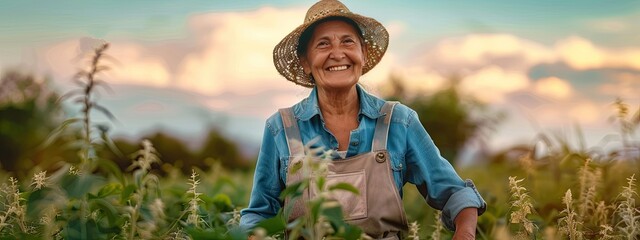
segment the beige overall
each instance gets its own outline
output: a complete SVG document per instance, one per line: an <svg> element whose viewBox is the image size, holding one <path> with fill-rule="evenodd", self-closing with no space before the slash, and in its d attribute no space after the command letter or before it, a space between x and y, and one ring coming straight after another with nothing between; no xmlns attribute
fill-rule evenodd
<svg viewBox="0 0 640 240"><path fill-rule="evenodd" d="M390 121L393 108L396 102L386 102L380 112L383 116L379 117L377 121L372 146L373 151L344 159L334 160L329 166L329 174L326 181L326 186L330 186L339 182L346 182L357 188L360 194L357 195L347 191L338 191L333 196L342 206L345 220L349 223L360 227L366 234L375 239L399 239L400 235L406 233L408 226L402 202L392 174L389 154L386 149ZM283 121L290 154L288 167L303 159L305 153L296 119L293 115L290 108L280 110ZM314 189L308 189L303 194L302 199L295 202L289 220L291 221L305 214L303 204L315 195ZM293 174L287 171L287 185L301 181L301 170ZM285 207L290 203L285 200Z"/></svg>

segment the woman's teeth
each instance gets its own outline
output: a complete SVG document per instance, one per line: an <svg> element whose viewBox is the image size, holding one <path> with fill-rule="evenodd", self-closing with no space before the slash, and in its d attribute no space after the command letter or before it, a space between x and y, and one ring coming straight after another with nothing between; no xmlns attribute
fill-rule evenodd
<svg viewBox="0 0 640 240"><path fill-rule="evenodd" d="M338 71L345 70L349 67L345 65L342 66L331 67L327 70L332 71Z"/></svg>

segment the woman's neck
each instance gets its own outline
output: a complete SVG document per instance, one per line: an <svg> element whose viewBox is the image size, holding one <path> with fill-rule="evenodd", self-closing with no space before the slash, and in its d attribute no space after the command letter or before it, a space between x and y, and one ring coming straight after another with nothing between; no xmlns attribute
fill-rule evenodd
<svg viewBox="0 0 640 240"><path fill-rule="evenodd" d="M323 116L331 115L334 116L348 116L357 115L359 111L360 107L357 90L355 85L349 89L341 90L330 90L318 88L318 103Z"/></svg>

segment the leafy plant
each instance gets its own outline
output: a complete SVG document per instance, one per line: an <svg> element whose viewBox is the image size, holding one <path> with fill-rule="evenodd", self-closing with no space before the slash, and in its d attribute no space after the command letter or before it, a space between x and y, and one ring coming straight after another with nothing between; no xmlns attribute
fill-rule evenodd
<svg viewBox="0 0 640 240"><path fill-rule="evenodd" d="M329 197L336 191L346 191L359 195L359 191L351 185L346 183L339 183L332 185L326 185L326 179L328 172L328 166L331 161L331 151L325 151L321 148L311 148L312 142L306 146L306 155L302 160L292 164L290 172L294 174L301 172L301 180L286 187L282 192L280 196L282 200L289 198L291 202L295 202L302 197L304 192L311 188L317 189L317 193L308 200L303 203L305 215L287 224L283 220L290 218L292 203L280 211L278 215L259 224L258 227L266 229L268 235L278 234L282 231L286 231L288 239L297 239L300 237L307 239L339 238L346 239L357 239L361 237L362 231L358 228L347 223L343 219L342 210L340 204L335 200Z"/></svg>
<svg viewBox="0 0 640 240"><path fill-rule="evenodd" d="M616 212L621 220L616 224L621 233L624 238L629 239L636 239L640 234L640 210L637 209L635 205L635 196L638 195L636 190L635 175L630 176L632 177L627 178L627 186L624 186L623 190L621 194L622 200L617 207Z"/></svg>
<svg viewBox="0 0 640 240"><path fill-rule="evenodd" d="M573 200L571 191L570 189L566 191L565 195L562 200L565 205L565 209L560 213L565 215L561 218L560 218L558 223L561 235L566 237L570 239L574 239L578 240L583 238L583 234L581 228L582 223L579 219L578 215L573 208Z"/></svg>
<svg viewBox="0 0 640 240"><path fill-rule="evenodd" d="M533 205L529 196L526 191L526 189L518 184L524 180L522 179L516 179L516 177L509 177L509 186L511 193L511 198L513 199L511 205L514 209L511 213L510 218L510 223L517 224L521 226L517 232L515 238L518 239L526 239L530 238L535 235L536 225L532 221L528 219L528 215L532 214L533 209Z"/></svg>

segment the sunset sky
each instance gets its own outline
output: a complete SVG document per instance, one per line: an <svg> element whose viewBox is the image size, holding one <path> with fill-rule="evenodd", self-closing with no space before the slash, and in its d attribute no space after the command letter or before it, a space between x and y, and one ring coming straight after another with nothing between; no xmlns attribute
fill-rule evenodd
<svg viewBox="0 0 640 240"><path fill-rule="evenodd" d="M271 53L276 43L302 22L306 11L315 1L286 0L270 1L64 1L3 1L0 5L0 72L15 67L49 77L62 93L72 88L70 79L76 70L86 65L83 58L97 43L105 41L111 44L108 54L118 61L111 64L114 69L104 76L115 91L101 93L100 101L112 111L119 121L113 125L114 135L133 137L159 128L198 140L209 126L214 126L248 146L258 146L266 118L282 107L287 107L307 96L309 90L286 81L273 67ZM406 1L352 0L344 2L353 12L374 18L383 23L390 33L390 46L381 64L361 78L361 82L373 94L384 94L389 76L393 74L404 80L413 94L430 94L447 84L445 77L455 74L463 76L461 86L464 93L484 101L494 109L507 112L508 118L497 130L490 145L498 149L516 143L531 143L538 132L555 132L572 136L575 123L581 126L591 146L613 131L608 119L613 113L612 103L618 96L637 109L640 100L640 1L465 1Z"/></svg>

